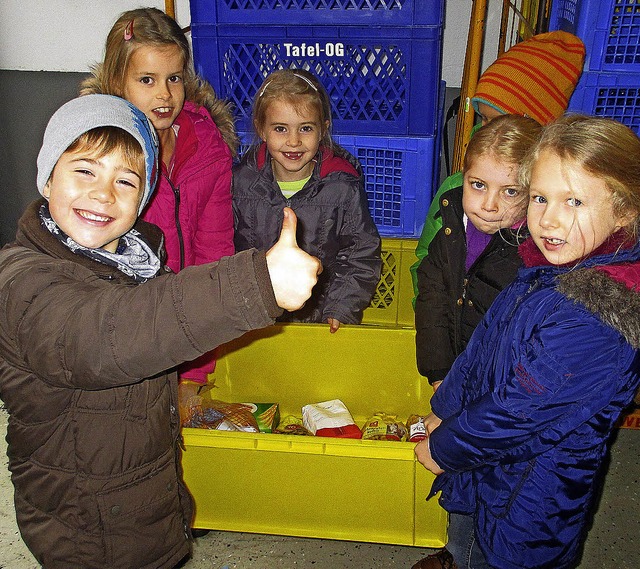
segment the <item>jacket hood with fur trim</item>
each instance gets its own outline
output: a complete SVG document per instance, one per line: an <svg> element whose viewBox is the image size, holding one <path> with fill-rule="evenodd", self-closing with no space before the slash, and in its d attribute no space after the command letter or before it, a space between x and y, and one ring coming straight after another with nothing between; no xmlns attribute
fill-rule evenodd
<svg viewBox="0 0 640 569"><path fill-rule="evenodd" d="M559 272L557 290L568 298L583 305L590 311L598 315L603 322L620 332L630 345L640 350L640 243L631 244L625 234L619 231L597 248L588 258L583 260L573 269L567 270L567 267L552 267L530 239L521 245L519 251L527 267L537 266L548 267Z"/></svg>
<svg viewBox="0 0 640 569"><path fill-rule="evenodd" d="M598 315L606 324L619 331L634 349L640 349L640 290L636 287L630 287L613 276L609 270L604 270L612 267L599 268L582 269L567 273L559 277L558 291L573 300L582 304L588 309ZM627 266L630 272L638 273L640 269L640 263Z"/></svg>

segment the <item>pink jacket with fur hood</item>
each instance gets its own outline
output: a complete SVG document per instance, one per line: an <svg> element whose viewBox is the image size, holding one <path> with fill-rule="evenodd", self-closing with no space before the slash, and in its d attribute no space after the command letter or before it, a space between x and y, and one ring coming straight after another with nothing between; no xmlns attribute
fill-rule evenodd
<svg viewBox="0 0 640 569"><path fill-rule="evenodd" d="M164 233L167 256L167 264L175 273L187 266L205 264L233 254L233 220L231 196L231 177L232 155L218 127L206 109L186 100L184 107L174 123L177 133L176 146L173 159L168 169L163 165L157 188L142 216L144 220L158 225ZM213 371L215 361L211 354L207 354L181 369L181 376L204 383L208 373Z"/></svg>

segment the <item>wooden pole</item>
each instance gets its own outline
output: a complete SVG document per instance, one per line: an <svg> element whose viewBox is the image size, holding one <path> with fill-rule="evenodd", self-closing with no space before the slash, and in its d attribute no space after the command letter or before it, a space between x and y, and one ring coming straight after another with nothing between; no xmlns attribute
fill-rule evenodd
<svg viewBox="0 0 640 569"><path fill-rule="evenodd" d="M466 149L474 122L474 112L469 101L475 92L480 74L487 8L487 0L473 0L462 81L460 106L457 118L452 165L452 171L456 172L461 170Z"/></svg>
<svg viewBox="0 0 640 569"><path fill-rule="evenodd" d="M165 0L165 10L166 14L170 16L171 18L175 19L175 4L174 0Z"/></svg>
<svg viewBox="0 0 640 569"><path fill-rule="evenodd" d="M511 4L510 0L503 0L502 14L501 19L500 31L498 48L497 53L498 56L505 52L506 38L509 21L510 6Z"/></svg>

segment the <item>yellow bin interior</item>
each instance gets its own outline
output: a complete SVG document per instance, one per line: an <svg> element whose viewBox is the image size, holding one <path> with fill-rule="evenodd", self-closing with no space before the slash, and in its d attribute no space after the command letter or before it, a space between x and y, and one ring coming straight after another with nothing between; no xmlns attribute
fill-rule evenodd
<svg viewBox="0 0 640 569"><path fill-rule="evenodd" d="M183 459L185 479L197 505L194 526L198 528L433 547L442 547L446 541L446 515L435 498L425 501L434 477L414 459L414 443L184 429L185 449ZM359 427L378 410L393 414L405 422L410 414L428 412L431 388L415 369L414 330L405 327L343 326L333 335L324 324L281 324L247 335L218 349L219 359L205 396L229 402L279 403L281 417L291 414L300 417L302 405L334 399L343 400Z"/></svg>

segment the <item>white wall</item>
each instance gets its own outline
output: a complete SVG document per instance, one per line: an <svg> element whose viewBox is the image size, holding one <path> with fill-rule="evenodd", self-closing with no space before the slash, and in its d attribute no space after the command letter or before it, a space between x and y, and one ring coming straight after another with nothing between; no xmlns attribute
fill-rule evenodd
<svg viewBox="0 0 640 569"><path fill-rule="evenodd" d="M448 87L460 87L463 70L472 4L472 0L445 0L446 8L446 15L443 46L443 62L442 77L446 82ZM481 70L483 70L494 61L497 55L497 50L501 16L502 4L501 0L487 0L487 16L485 22L485 42Z"/></svg>
<svg viewBox="0 0 640 569"><path fill-rule="evenodd" d="M13 70L86 72L91 64L101 60L106 35L117 17L123 11L145 5L165 9L165 0L0 0L0 69ZM443 50L443 78L450 87L460 87L464 61L472 0L446 0L446 17ZM483 69L495 59L502 1L490 0L487 21L487 44L484 52ZM176 19L183 28L190 24L189 0L175 0Z"/></svg>
<svg viewBox="0 0 640 569"><path fill-rule="evenodd" d="M104 44L108 31L121 12L142 6L147 6L165 9L165 0L0 0L0 69L35 71L53 71L86 72L90 65L102 59ZM188 0L175 0L176 19L183 28L189 25L190 19Z"/></svg>

